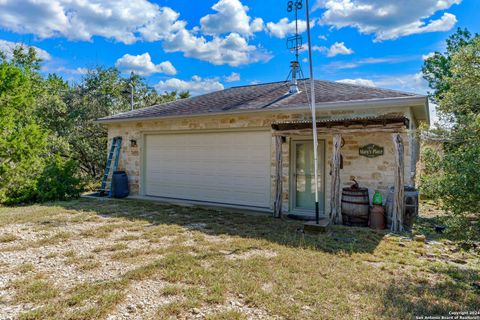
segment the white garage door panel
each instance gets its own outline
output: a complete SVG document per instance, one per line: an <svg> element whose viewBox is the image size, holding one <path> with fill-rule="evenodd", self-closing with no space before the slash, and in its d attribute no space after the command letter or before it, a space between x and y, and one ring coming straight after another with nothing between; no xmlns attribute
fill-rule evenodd
<svg viewBox="0 0 480 320"><path fill-rule="evenodd" d="M269 132L220 132L218 133L171 134L147 135L145 144L146 148L145 171L145 191L146 195L230 204L264 207L270 207L270 149L271 137Z"/></svg>

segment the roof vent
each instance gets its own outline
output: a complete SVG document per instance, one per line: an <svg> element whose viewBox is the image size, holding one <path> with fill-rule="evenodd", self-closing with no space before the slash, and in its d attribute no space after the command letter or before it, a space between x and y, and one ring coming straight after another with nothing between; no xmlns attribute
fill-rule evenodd
<svg viewBox="0 0 480 320"><path fill-rule="evenodd" d="M297 74L299 70L299 62L297 61L291 61L291 77L289 93L291 94L295 94L299 92L298 84L297 79Z"/></svg>

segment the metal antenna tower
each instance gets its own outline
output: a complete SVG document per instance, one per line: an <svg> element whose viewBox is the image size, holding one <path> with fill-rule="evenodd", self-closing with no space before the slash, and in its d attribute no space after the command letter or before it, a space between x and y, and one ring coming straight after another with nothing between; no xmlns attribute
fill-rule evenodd
<svg viewBox="0 0 480 320"><path fill-rule="evenodd" d="M298 93L299 91L297 81L298 75L303 77L303 73L300 66L299 61L299 50L301 50L303 46L303 39L298 30L298 10L302 10L303 6L302 0L296 0L294 1L287 1L287 12L290 12L294 11L295 15L295 35L288 37L286 42L287 48L295 54L295 60L290 62L291 69L289 74L287 78L291 77L290 94Z"/></svg>

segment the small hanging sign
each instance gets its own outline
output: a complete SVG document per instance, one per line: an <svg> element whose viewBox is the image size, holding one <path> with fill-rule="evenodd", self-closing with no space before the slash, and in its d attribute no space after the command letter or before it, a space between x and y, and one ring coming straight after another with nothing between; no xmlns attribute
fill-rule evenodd
<svg viewBox="0 0 480 320"><path fill-rule="evenodd" d="M375 157L384 155L384 147L376 145L377 144L369 144L359 148L359 155L364 156L369 158L373 158Z"/></svg>

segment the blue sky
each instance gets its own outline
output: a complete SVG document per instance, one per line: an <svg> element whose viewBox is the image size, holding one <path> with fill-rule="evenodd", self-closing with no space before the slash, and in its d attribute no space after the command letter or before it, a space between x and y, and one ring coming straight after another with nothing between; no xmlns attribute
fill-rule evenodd
<svg viewBox="0 0 480 320"><path fill-rule="evenodd" d="M286 11L287 0L204 0L200 1L182 0L2 0L0 4L0 48L7 50L14 44L19 42L39 48L44 59L42 70L46 73L57 73L72 81L78 80L87 69L97 65L116 66L127 74L132 70L146 77L149 83L161 92L167 90L190 90L194 95L238 85L285 80L288 73L289 62L294 56L286 49L285 38L291 35L293 14ZM444 39L458 27L466 27L473 32L479 32L480 22L479 16L480 0L310 0L311 9L314 73L316 78L355 83L421 93L426 93L427 87L420 74L423 58L432 52L444 50ZM307 52L301 52L303 72L308 76ZM305 14L303 9L299 14L301 31L305 29Z"/></svg>

